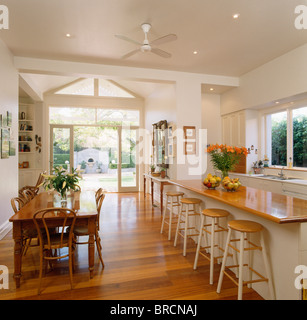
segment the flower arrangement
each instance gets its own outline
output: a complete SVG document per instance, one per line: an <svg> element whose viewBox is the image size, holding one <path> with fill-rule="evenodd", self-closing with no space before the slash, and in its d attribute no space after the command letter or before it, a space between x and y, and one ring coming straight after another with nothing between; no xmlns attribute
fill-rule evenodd
<svg viewBox="0 0 307 320"><path fill-rule="evenodd" d="M55 189L58 193L60 193L62 198L64 198L68 190L80 190L80 186L78 184L80 177L76 169L72 168L72 173L68 173L63 167L59 166L54 168L54 174L50 175L43 175L45 179L43 186L44 186L45 190Z"/></svg>
<svg viewBox="0 0 307 320"><path fill-rule="evenodd" d="M214 169L222 171L222 179L229 175L228 174L229 171L233 171L243 155L245 156L249 153L245 147L237 147L229 146L221 144L221 145L218 144L214 145L209 145L207 148L207 153L209 153L211 157L211 161L213 165Z"/></svg>

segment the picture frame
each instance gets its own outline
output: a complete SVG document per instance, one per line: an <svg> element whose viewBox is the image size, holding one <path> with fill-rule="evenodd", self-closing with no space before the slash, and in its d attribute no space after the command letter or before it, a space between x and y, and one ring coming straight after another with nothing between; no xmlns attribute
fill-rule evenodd
<svg viewBox="0 0 307 320"><path fill-rule="evenodd" d="M184 135L184 139L187 140L191 140L191 139L195 140L196 138L196 127L194 126L185 126L183 127Z"/></svg>
<svg viewBox="0 0 307 320"><path fill-rule="evenodd" d="M12 113L8 111L7 112L7 127L11 127L12 125Z"/></svg>
<svg viewBox="0 0 307 320"><path fill-rule="evenodd" d="M184 147L185 153L185 155L195 155L196 153L196 142L187 142L186 140L185 145L185 149Z"/></svg>
<svg viewBox="0 0 307 320"><path fill-rule="evenodd" d="M9 142L9 130L7 129L2 128L1 131L1 159L5 159L9 158L10 143Z"/></svg>
<svg viewBox="0 0 307 320"><path fill-rule="evenodd" d="M15 141L11 140L9 142L9 156L16 156L16 150Z"/></svg>

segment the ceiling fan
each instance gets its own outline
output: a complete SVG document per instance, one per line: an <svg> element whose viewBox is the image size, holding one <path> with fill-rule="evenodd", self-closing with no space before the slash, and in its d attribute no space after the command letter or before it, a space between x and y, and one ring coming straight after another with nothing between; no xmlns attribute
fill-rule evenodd
<svg viewBox="0 0 307 320"><path fill-rule="evenodd" d="M150 52L151 52L165 58L170 58L171 54L156 47L154 46L166 43L171 41L175 41L178 37L174 34L169 34L159 38L151 42L149 42L148 37L147 38L148 33L152 26L148 23L143 23L141 26L145 36L143 43L134 40L122 35L115 35L117 38L136 44L141 47L128 53L120 58L125 59L135 54L140 51L145 53Z"/></svg>

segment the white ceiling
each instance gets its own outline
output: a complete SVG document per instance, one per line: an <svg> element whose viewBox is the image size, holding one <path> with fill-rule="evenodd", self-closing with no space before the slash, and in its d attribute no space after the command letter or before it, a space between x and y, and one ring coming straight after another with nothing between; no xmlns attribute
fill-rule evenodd
<svg viewBox="0 0 307 320"><path fill-rule="evenodd" d="M9 30L0 30L0 37L15 56L22 56L140 67L183 71L187 72L234 76L239 76L307 42L307 30L297 30L294 26L295 15L294 10L297 5L307 4L307 0L147 0L27 0L1 0L1 4L8 5L10 18ZM159 48L172 54L172 58L162 58L152 53L147 54L139 53L125 60L120 59L122 55L137 48L135 44L115 38L114 34L121 34L142 43L144 36L140 26L146 21L152 25L149 35L149 41L173 33L179 37L176 41L160 45ZM240 13L239 19L235 20L231 17L235 13ZM65 33L70 33L72 38L65 37ZM192 54L196 49L197 55Z"/></svg>

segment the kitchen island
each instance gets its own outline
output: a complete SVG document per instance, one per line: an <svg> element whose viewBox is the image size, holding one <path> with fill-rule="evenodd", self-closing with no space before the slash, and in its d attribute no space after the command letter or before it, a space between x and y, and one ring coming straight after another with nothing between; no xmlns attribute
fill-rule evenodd
<svg viewBox="0 0 307 320"><path fill-rule="evenodd" d="M300 265L307 265L307 201L289 196L282 195L272 192L242 186L235 192L228 192L221 187L214 190L209 190L198 180L169 180L169 183L172 187L185 193L185 197L198 197L203 200L202 209L207 208L219 208L228 210L231 213L229 219L242 219L251 220L262 224L264 228L264 238L266 243L268 256L271 266L276 299L301 299L301 290L295 287L295 280L300 274L295 273L295 268ZM252 287L263 297L266 299L270 296L268 290L266 283L255 283ZM256 270L264 274L261 256L255 252L254 265ZM258 242L257 235L253 235L252 242ZM195 225L199 224L199 220L194 220ZM194 241L197 242L197 237L193 237ZM215 285L219 279L214 279ZM171 186L165 186L167 190ZM231 265L231 259L228 259Z"/></svg>

